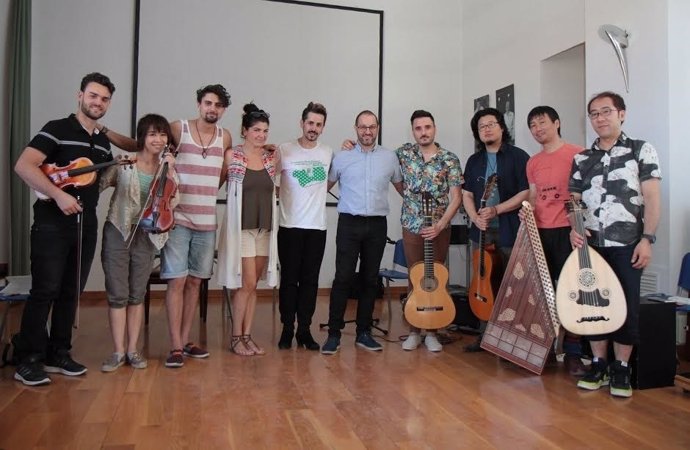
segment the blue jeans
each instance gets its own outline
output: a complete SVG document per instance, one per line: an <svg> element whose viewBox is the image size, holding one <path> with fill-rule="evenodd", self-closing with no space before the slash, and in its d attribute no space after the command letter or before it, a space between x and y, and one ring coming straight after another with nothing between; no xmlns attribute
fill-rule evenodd
<svg viewBox="0 0 690 450"><path fill-rule="evenodd" d="M77 253L78 235L76 223L68 226L53 224L45 224L33 223L31 230L31 264L32 286L30 295L24 309L21 324L20 335L17 342L19 354L23 357L34 355L44 358L48 354L71 350L72 328L76 311L77 277ZM95 253L97 237L97 224L83 227L81 257L80 293L84 289ZM45 326L52 306L52 310L50 336Z"/></svg>
<svg viewBox="0 0 690 450"><path fill-rule="evenodd" d="M374 304L378 283L378 272L386 243L387 225L387 219L383 216L354 216L349 214L341 213L339 217L336 240L336 270L331 292L329 310L329 335L340 337L341 331L344 326L344 316L348 299L355 283L360 283L360 295L358 300L356 320L356 330L357 334L370 331L373 319ZM360 263L359 269L360 277L356 279L356 269L358 259Z"/></svg>

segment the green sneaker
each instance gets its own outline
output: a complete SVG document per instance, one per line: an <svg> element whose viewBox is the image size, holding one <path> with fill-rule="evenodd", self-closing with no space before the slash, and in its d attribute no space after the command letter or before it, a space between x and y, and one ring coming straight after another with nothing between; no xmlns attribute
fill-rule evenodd
<svg viewBox="0 0 690 450"><path fill-rule="evenodd" d="M588 390L597 390L601 387L609 384L608 367L605 360L598 360L597 362L593 361L589 368L588 372L577 382L577 387Z"/></svg>
<svg viewBox="0 0 690 450"><path fill-rule="evenodd" d="M610 385L610 393L612 396L628 398L632 396L631 379L631 370L629 366L623 366L620 361L614 361L610 369L611 374Z"/></svg>

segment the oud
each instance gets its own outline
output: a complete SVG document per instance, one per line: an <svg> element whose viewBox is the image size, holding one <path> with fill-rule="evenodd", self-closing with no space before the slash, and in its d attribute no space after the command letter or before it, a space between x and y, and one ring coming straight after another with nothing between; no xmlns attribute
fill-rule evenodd
<svg viewBox="0 0 690 450"><path fill-rule="evenodd" d="M409 278L413 286L404 307L404 315L407 321L414 327L429 330L444 328L450 324L455 318L455 306L446 288L448 280L448 271L444 265L434 260L434 254L433 243L431 239L424 239L424 261L417 262L409 269ZM431 199L429 193L423 193L423 208L425 217L424 226L433 226Z"/></svg>
<svg viewBox="0 0 690 450"><path fill-rule="evenodd" d="M566 261L560 274L556 292L556 305L559 319L565 329L577 335L591 335L606 334L616 331L625 323L627 308L623 289L615 273L601 255L587 245L583 216L586 207L582 201L576 201L572 196L566 205L573 218L576 232L585 238L582 247L574 249Z"/></svg>

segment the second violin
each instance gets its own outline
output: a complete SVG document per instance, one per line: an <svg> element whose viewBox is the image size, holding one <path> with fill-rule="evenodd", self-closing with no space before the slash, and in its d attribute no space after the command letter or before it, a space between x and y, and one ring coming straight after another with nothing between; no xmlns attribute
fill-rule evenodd
<svg viewBox="0 0 690 450"><path fill-rule="evenodd" d="M173 208L171 205L171 199L176 196L178 188L177 183L167 161L163 161L151 185L147 202L143 210L139 221L139 225L144 231L155 234L168 232L174 225L174 219ZM165 160L165 154L169 152L167 146L161 158Z"/></svg>

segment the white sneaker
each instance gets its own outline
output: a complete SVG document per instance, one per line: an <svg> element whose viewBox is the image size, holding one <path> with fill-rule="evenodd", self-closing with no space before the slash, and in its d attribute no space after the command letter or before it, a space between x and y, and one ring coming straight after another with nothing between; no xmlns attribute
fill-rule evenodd
<svg viewBox="0 0 690 450"><path fill-rule="evenodd" d="M438 352L442 351L442 345L438 340L435 333L427 333L425 338L424 343L428 350L432 352Z"/></svg>
<svg viewBox="0 0 690 450"><path fill-rule="evenodd" d="M406 340L402 343L402 348L407 351L415 350L421 343L421 335L417 332L410 332Z"/></svg>

